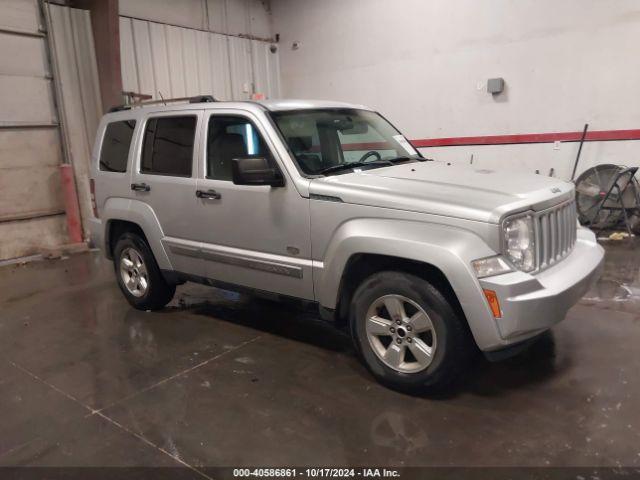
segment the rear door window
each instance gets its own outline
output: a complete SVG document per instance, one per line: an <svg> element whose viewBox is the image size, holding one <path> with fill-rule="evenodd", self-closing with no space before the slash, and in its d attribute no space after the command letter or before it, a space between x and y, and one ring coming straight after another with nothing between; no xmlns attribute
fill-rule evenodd
<svg viewBox="0 0 640 480"><path fill-rule="evenodd" d="M163 175L191 177L192 171L194 143L197 120L196 116L176 116L172 117L165 117L149 118L145 130L140 171L143 173Z"/></svg>
<svg viewBox="0 0 640 480"><path fill-rule="evenodd" d="M126 120L109 123L106 127L100 154L99 168L101 171L118 172L126 172L129 152L135 126L135 120Z"/></svg>

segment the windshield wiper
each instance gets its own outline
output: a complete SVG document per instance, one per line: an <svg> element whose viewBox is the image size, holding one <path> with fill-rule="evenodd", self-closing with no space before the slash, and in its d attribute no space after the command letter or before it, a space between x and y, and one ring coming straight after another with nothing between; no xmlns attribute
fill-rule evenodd
<svg viewBox="0 0 640 480"><path fill-rule="evenodd" d="M324 169L318 173L323 174L331 173L370 165L386 166L390 166L395 164L393 162L385 159L386 160L380 160L364 162L359 162L345 163L332 166Z"/></svg>
<svg viewBox="0 0 640 480"><path fill-rule="evenodd" d="M399 156L390 158L385 158L382 160L390 162L394 164L403 162L407 161L416 160L415 158L407 156Z"/></svg>
<svg viewBox="0 0 640 480"><path fill-rule="evenodd" d="M395 163L400 163L404 161L415 161L422 162L426 160L428 160L423 157L418 157L400 156L396 156L398 157L388 158L384 158L383 160L389 161Z"/></svg>

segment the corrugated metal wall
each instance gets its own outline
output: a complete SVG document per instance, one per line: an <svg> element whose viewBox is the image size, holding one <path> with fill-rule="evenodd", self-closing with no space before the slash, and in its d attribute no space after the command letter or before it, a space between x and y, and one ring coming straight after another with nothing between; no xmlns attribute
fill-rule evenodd
<svg viewBox="0 0 640 480"><path fill-rule="evenodd" d="M159 91L164 98L209 94L221 100L241 100L250 99L253 93L262 93L268 98L278 98L280 94L279 61L277 47L268 42L227 35L132 18L120 17L120 28L122 72L124 90L151 95L159 99Z"/></svg>
<svg viewBox="0 0 640 480"><path fill-rule="evenodd" d="M0 5L0 114L0 260L33 254L68 241L59 170L60 163L70 162L73 166L83 221L91 216L88 182L89 162L96 128L102 109L90 17L87 11L45 3L46 16L42 17L37 0L1 0ZM124 89L157 96L160 91L166 98L210 93L221 99L249 99L253 93L261 93L270 98L280 97L279 61L277 46L266 40L270 35L269 9L259 0L232 1L228 0L192 0L188 26L175 26L160 22L168 20L161 16L152 21L121 17L121 51ZM138 15L157 7L155 0L128 2ZM167 5L176 5L168 0L164 0Z"/></svg>
<svg viewBox="0 0 640 480"><path fill-rule="evenodd" d="M119 12L122 16L141 19L183 27L230 35L243 36L265 40L273 37L270 0L119 0Z"/></svg>

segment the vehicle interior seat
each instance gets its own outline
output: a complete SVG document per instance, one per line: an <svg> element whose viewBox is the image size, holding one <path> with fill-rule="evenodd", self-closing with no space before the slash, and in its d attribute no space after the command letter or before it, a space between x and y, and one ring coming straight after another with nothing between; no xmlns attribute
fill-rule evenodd
<svg viewBox="0 0 640 480"><path fill-rule="evenodd" d="M233 158L247 157L247 149L243 135L236 133L229 133L225 131L221 131L212 136L210 131L208 150L207 177L223 180L232 180L232 162Z"/></svg>

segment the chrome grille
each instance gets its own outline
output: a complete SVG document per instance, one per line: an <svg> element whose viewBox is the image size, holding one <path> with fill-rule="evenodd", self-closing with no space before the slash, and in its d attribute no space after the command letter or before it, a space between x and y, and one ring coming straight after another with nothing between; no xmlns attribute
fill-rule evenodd
<svg viewBox="0 0 640 480"><path fill-rule="evenodd" d="M577 222L575 202L576 201L572 200L539 213L534 217L536 237L536 259L537 271L542 270L556 263L568 255L573 248L576 240L577 228Z"/></svg>

